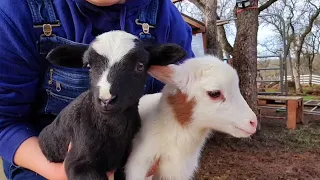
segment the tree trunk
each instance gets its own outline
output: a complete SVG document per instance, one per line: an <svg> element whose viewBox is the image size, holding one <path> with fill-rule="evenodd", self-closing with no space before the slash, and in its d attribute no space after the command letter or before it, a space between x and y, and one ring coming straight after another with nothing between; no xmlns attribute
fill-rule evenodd
<svg viewBox="0 0 320 180"><path fill-rule="evenodd" d="M298 94L303 93L302 87L300 83L300 73L301 75L300 69L301 65L300 61L300 57L297 57L297 59L294 66L295 71L294 72L295 79L296 93ZM300 52L298 52L297 51L296 56L300 56Z"/></svg>
<svg viewBox="0 0 320 180"><path fill-rule="evenodd" d="M312 65L309 65L309 85L311 88L312 84Z"/></svg>
<svg viewBox="0 0 320 180"><path fill-rule="evenodd" d="M309 54L308 60L309 64L308 68L309 66L309 82L310 88L312 86L312 82L313 68L313 62L315 57L314 48L313 50L311 58ZM313 45L316 43L314 42L313 41L314 44Z"/></svg>
<svg viewBox="0 0 320 180"><path fill-rule="evenodd" d="M225 54L228 59L232 57L231 56L233 52L233 48L229 42L228 43L227 37L224 26L222 25L218 26L217 25L218 40L220 43L220 47L222 52L225 52ZM220 18L221 17L217 16L217 20L220 20Z"/></svg>
<svg viewBox="0 0 320 180"><path fill-rule="evenodd" d="M292 59L290 52L289 52L288 56L289 54L289 64L291 72L291 76L292 82L296 82L295 81L293 70L293 66Z"/></svg>
<svg viewBox="0 0 320 180"><path fill-rule="evenodd" d="M257 85L256 81L257 75L257 41L258 23L258 19L259 9L248 9L238 14L237 15L236 26L237 30L233 54L233 63L232 61L234 67L237 71L239 76L239 83L241 92L248 104L256 114L257 112Z"/></svg>
<svg viewBox="0 0 320 180"><path fill-rule="evenodd" d="M222 61L223 57L223 52L221 43L218 39L217 43L218 45L217 53L217 57L221 59Z"/></svg>
<svg viewBox="0 0 320 180"><path fill-rule="evenodd" d="M219 45L217 39L217 24L216 26L217 18L216 12L217 10L217 0L207 0L206 3L204 11L205 19L206 32L207 42L207 48L205 51L205 53L219 56Z"/></svg>
<svg viewBox="0 0 320 180"><path fill-rule="evenodd" d="M294 62L293 65L293 67L292 71L294 76L295 88L297 94L300 94L302 90L301 88L300 79L300 68L299 70L300 65L298 64L296 63L298 62Z"/></svg>

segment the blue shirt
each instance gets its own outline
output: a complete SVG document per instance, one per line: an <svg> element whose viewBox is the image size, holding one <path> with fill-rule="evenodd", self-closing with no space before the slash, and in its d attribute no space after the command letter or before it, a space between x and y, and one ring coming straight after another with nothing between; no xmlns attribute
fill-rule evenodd
<svg viewBox="0 0 320 180"><path fill-rule="evenodd" d="M39 39L39 35L42 28L34 29L33 22L30 10L26 1L18 0L1 0L0 3L0 106L0 156L5 160L13 163L13 158L17 149L23 141L30 137L39 135L32 124L35 108L34 104L37 102L37 93L39 88L40 74L45 68L36 47L36 43ZM53 0L57 18L61 21L62 27L56 29L55 34L73 41L89 44L97 35L108 31L121 29L131 33L137 36L141 31L141 26L136 26L135 21L138 14L138 10L144 7L151 0L130 0L122 5L115 5L108 7L97 7L83 0ZM159 10L156 28L154 32L158 43L163 43L172 42L181 45L188 53L187 58L195 56L191 49L192 34L190 26L185 23L178 10L170 0L159 0Z"/></svg>

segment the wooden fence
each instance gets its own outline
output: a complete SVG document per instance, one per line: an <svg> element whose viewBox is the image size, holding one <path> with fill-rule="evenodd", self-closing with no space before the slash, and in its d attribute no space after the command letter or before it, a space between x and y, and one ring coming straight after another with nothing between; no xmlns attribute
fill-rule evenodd
<svg viewBox="0 0 320 180"><path fill-rule="evenodd" d="M303 84L309 84L309 75L300 75L300 83ZM320 76L318 75L312 75L312 84L314 84L319 85L320 83ZM290 81L292 80L292 77L291 76L287 76L287 80Z"/></svg>

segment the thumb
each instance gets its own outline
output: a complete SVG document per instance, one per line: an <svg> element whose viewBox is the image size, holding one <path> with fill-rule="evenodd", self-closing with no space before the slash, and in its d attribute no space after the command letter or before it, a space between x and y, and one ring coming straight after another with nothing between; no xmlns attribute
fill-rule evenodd
<svg viewBox="0 0 320 180"><path fill-rule="evenodd" d="M106 173L109 180L114 180L114 175L115 171L110 171L112 172L108 172Z"/></svg>
<svg viewBox="0 0 320 180"><path fill-rule="evenodd" d="M68 153L70 151L71 147L71 141L68 146Z"/></svg>
<svg viewBox="0 0 320 180"><path fill-rule="evenodd" d="M71 149L71 145L72 147L71 143L71 141L68 146L68 148L67 152L69 153ZM65 159L63 162L63 166L65 167Z"/></svg>
<svg viewBox="0 0 320 180"><path fill-rule="evenodd" d="M146 177L149 177L153 175L157 169L159 165L160 159L157 159L155 163L154 161L154 163L150 169L148 171Z"/></svg>

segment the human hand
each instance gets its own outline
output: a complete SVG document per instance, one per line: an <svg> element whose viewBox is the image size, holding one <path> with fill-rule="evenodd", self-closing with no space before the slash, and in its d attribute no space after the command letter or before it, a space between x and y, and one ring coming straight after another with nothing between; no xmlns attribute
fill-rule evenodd
<svg viewBox="0 0 320 180"><path fill-rule="evenodd" d="M65 169L64 163L52 163L52 170L50 174L47 174L49 175L45 178L48 178L50 180L68 180Z"/></svg>
<svg viewBox="0 0 320 180"><path fill-rule="evenodd" d="M158 159L149 170L146 176L147 178L153 175L157 168L158 168L160 159Z"/></svg>
<svg viewBox="0 0 320 180"><path fill-rule="evenodd" d="M50 180L68 180L66 173L65 166L65 161L62 163L51 163L52 169L52 174L51 172L47 178ZM71 147L71 141L68 146L68 152L70 151Z"/></svg>
<svg viewBox="0 0 320 180"><path fill-rule="evenodd" d="M16 152L14 158L14 163L19 166L30 170L49 180L67 180L67 178L65 170L63 163L53 163L49 161L48 160L41 151L37 137L31 137L27 139L19 146L19 147Z"/></svg>
<svg viewBox="0 0 320 180"><path fill-rule="evenodd" d="M62 163L55 163L56 168L58 173L57 176L58 179L56 180L67 180L67 177L65 169L65 161ZM106 174L109 180L113 180L114 178L114 172L116 171L110 171L112 172L107 172ZM68 153L70 152L71 146L72 148L71 141L68 146ZM53 180L55 180L54 178Z"/></svg>

